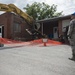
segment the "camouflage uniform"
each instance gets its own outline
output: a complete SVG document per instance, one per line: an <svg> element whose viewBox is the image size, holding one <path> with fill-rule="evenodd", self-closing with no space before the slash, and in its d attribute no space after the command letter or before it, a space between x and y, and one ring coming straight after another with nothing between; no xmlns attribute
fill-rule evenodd
<svg viewBox="0 0 75 75"><path fill-rule="evenodd" d="M72 59L75 60L75 19L74 19L72 20L71 21L69 27L68 34L67 35L69 36L68 39L72 48L72 55L73 55Z"/></svg>

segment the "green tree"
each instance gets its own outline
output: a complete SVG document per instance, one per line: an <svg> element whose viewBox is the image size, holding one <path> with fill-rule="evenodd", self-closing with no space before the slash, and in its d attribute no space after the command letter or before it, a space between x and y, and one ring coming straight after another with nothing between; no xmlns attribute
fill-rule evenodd
<svg viewBox="0 0 75 75"><path fill-rule="evenodd" d="M24 9L26 12L28 14L33 17L34 20L38 20L50 18L55 17L62 15L62 12L58 12L60 13L56 12L57 10L57 5L52 4L54 5L50 6L49 5L44 3L45 2L41 3L34 2L32 5L27 4L26 8L25 6Z"/></svg>

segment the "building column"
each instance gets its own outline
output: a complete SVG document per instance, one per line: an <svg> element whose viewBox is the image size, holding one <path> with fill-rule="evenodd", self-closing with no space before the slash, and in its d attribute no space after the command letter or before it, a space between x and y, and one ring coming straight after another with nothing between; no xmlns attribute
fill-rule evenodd
<svg viewBox="0 0 75 75"><path fill-rule="evenodd" d="M59 21L58 26L58 28L59 36L63 34L62 31L62 21Z"/></svg>
<svg viewBox="0 0 75 75"><path fill-rule="evenodd" d="M42 21L41 32L42 30L42 36L43 34L43 23Z"/></svg>

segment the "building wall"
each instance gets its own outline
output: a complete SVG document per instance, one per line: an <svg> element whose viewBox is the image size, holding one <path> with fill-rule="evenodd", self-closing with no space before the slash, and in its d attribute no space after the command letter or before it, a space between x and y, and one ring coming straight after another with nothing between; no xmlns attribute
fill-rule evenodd
<svg viewBox="0 0 75 75"><path fill-rule="evenodd" d="M18 38L24 40L30 40L32 38L31 35L28 34L26 30L27 29L31 28L30 27L23 18L21 18L18 16L14 16L13 23L13 34L16 40L16 38ZM15 23L18 24L19 24L20 28L20 30L18 32L14 31L15 25L16 27Z"/></svg>
<svg viewBox="0 0 75 75"><path fill-rule="evenodd" d="M62 20L58 21L58 29L59 37L61 37L59 36L63 34L62 31L62 21L60 21Z"/></svg>
<svg viewBox="0 0 75 75"><path fill-rule="evenodd" d="M4 37L7 38L7 18L6 14L2 14L1 16L0 14L0 26L4 26ZM8 15L8 17L9 17L9 16Z"/></svg>
<svg viewBox="0 0 75 75"><path fill-rule="evenodd" d="M70 22L70 19L66 19L68 20L62 20L62 32L64 32L66 27L69 26Z"/></svg>
<svg viewBox="0 0 75 75"><path fill-rule="evenodd" d="M25 29L27 28L31 28L30 27L26 22L24 19L19 16L12 13L5 13L1 15L0 16L0 25L3 25L4 27L4 38L13 39L18 39L25 40L29 40L33 38L27 33ZM20 31L16 31L16 29L18 30Z"/></svg>
<svg viewBox="0 0 75 75"><path fill-rule="evenodd" d="M63 35L63 33L65 30L66 26L68 26L70 22L70 18L68 19L63 20L65 19L61 20L60 19L58 23L59 35Z"/></svg>

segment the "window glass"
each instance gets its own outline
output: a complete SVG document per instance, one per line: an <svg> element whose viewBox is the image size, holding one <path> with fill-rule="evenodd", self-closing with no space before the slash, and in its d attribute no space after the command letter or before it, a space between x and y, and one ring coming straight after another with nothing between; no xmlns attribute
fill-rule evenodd
<svg viewBox="0 0 75 75"><path fill-rule="evenodd" d="M21 32L21 25L18 23L14 23L14 32Z"/></svg>

